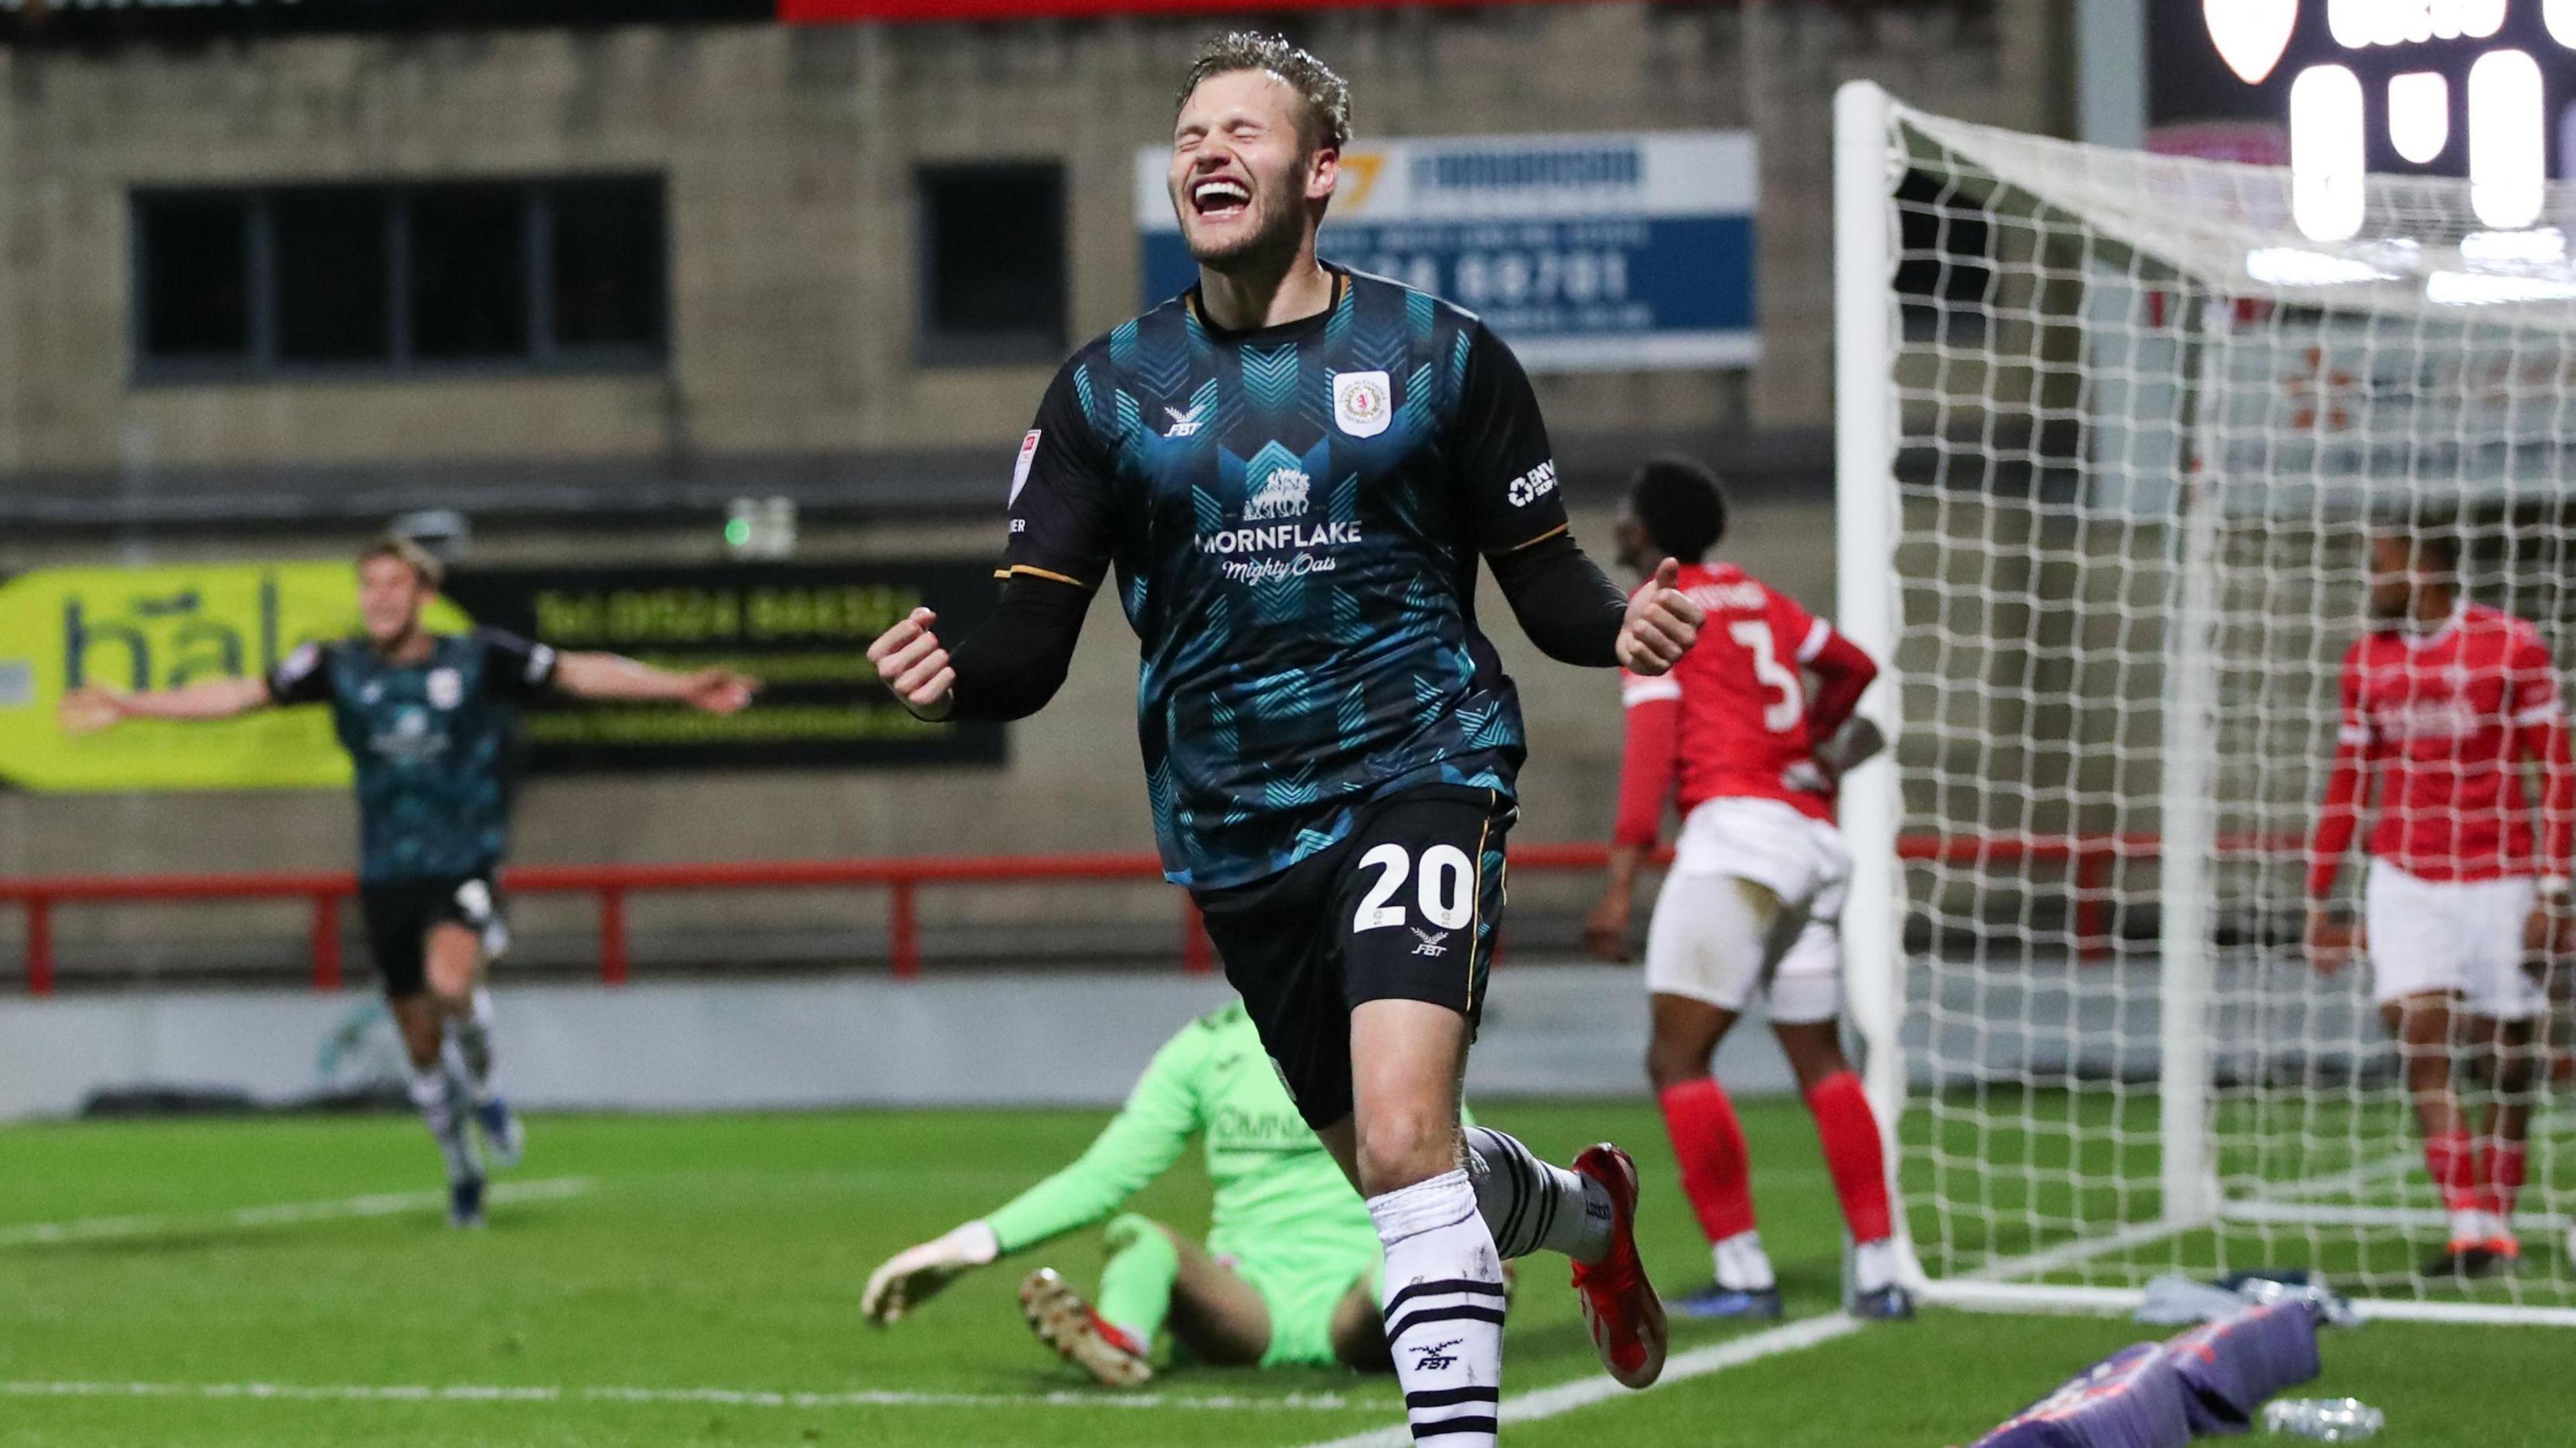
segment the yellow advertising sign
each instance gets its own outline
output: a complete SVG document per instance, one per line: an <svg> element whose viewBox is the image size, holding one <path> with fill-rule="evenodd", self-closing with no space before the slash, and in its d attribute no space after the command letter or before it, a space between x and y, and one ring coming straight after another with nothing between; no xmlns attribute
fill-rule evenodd
<svg viewBox="0 0 2576 1448"><path fill-rule="evenodd" d="M164 789L306 788L346 786L352 773L324 708L264 710L230 720L193 722L133 720L89 736L69 737L57 724L56 707L67 690L88 684L121 693L170 688L217 676L261 676L301 643L344 637L357 628L354 566L344 561L42 570L0 584L0 779L18 788L52 792ZM430 609L429 626L444 631L471 627L463 612L441 599Z"/></svg>

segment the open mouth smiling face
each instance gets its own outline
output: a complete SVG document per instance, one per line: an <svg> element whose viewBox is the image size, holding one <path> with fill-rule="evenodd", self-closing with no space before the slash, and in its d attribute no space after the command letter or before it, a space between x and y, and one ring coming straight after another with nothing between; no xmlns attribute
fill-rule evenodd
<svg viewBox="0 0 2576 1448"><path fill-rule="evenodd" d="M1188 98L1176 122L1170 177L1172 203L1192 252L1204 263L1240 256L1262 243L1274 230L1299 219L1294 200L1306 160L1298 125L1300 101L1287 84L1268 72L1247 70L1208 77Z"/></svg>

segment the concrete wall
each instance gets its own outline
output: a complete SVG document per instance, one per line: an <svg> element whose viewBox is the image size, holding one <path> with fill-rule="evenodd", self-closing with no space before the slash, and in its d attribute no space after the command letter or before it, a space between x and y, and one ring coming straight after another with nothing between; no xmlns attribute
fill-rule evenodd
<svg viewBox="0 0 2576 1448"><path fill-rule="evenodd" d="M97 471L124 481L183 467L643 458L1006 446L1024 427L1048 368L915 366L913 167L931 161L1057 157L1069 168L1072 337L1092 335L1135 309L1137 285L1128 155L1168 132L1171 87L1210 21L1176 19L1043 24L808 28L754 26L305 39L196 48L0 52L0 471ZM1747 1L1738 5L1597 4L1319 14L1298 29L1355 83L1362 130L1377 135L1614 128L1753 127L1764 144L1761 282L1767 361L1755 371L1599 375L1546 383L1552 418L1569 435L1658 428L1813 429L1829 421L1829 93L1840 79L1867 75L1932 109L2025 128L2060 129L2067 112L2063 7L2033 0L1870 8ZM664 374L139 386L130 383L127 191L135 185L512 176L643 169L669 177L674 333Z"/></svg>
<svg viewBox="0 0 2576 1448"><path fill-rule="evenodd" d="M1171 84L1211 22L1176 20L807 29L760 26L310 38L190 50L0 51L0 498L43 481L49 498L146 496L186 473L200 486L257 488L269 472L350 478L583 476L591 488L794 457L989 459L996 480L1049 368L916 366L913 168L944 159L1060 158L1068 168L1072 336L1087 336L1134 310L1138 289L1128 156L1168 130ZM1558 440L1733 436L1743 468L1794 456L1804 489L1746 499L1733 552L1814 609L1831 609L1831 518L1813 458L1830 410L1829 95L1841 79L1868 75L1932 109L2013 126L2060 130L2068 113L2062 7L2039 0L1933 0L1905 6L1639 3L1315 13L1297 31L1353 80L1366 135L1750 126L1764 145L1760 283L1767 360L1753 371L1608 374L1541 380ZM668 367L645 375L139 385L131 379L127 194L137 184L482 177L660 170L671 204L673 331ZM1103 605L1061 698L1043 718L1014 728L1006 769L539 780L523 796L517 857L532 862L1148 847L1130 714L1134 644ZM346 798L291 792L56 798L0 795L0 873L332 866L347 862L354 825ZM1532 739L1523 838L1600 838L1611 814L1619 731L1611 681L1539 659L1491 596L1487 620L1523 690ZM196 554L338 557L358 535L319 508L262 533L50 532L0 526L0 569ZM293 906L215 911L65 911L57 929L69 958L114 941L191 947L250 941L291 961L303 922ZM482 530L480 556L495 561L665 559L713 552L712 519L607 533L519 524ZM991 480L958 495L957 522L810 528L802 557L997 553ZM875 899L784 895L637 905L640 936L759 923L874 930ZM990 914L1031 920L1160 918L1172 902L1150 888L927 899L928 924ZM1572 909L1591 883L1528 878L1515 893L1523 912ZM527 903L528 934L578 933L586 906ZM1569 495L1598 503L1616 478L1569 475ZM1606 512L1580 514L1578 535L1606 545Z"/></svg>
<svg viewBox="0 0 2576 1448"><path fill-rule="evenodd" d="M1112 1105L1122 1099L1157 1047L1192 1017L1233 999L1222 979L1170 976L981 975L903 985L862 978L750 984L666 984L628 988L530 987L501 992L500 1083L519 1105L540 1109L688 1110L859 1105L1032 1104ZM151 1086L230 1090L272 1106L399 1081L402 1056L382 1007L361 994L167 992L0 1004L0 1120L69 1115L94 1091ZM1646 1003L1634 973L1583 965L1524 965L1498 970L1469 1085L1478 1096L1630 1096L1640 1089ZM1787 1068L1763 1031L1736 1031L1720 1060L1733 1090L1758 1095L1788 1090Z"/></svg>

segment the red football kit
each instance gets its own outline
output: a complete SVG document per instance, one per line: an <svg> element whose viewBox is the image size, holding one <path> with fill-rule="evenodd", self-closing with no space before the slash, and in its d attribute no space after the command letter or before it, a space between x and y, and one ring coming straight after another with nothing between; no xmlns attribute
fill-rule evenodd
<svg viewBox="0 0 2576 1448"><path fill-rule="evenodd" d="M2309 888L2312 899L2329 894L2359 822L2366 786L2375 775L2377 818L2369 842L2369 854L2425 881L2460 882L2545 873L2565 875L2576 856L2576 783L2554 661L2534 625L2490 606L2469 604L2434 634L2418 636L2394 627L2372 631L2354 644L2345 657L2338 747L2312 849ZM2539 853L2522 766L2533 759L2544 765Z"/></svg>
<svg viewBox="0 0 2576 1448"><path fill-rule="evenodd" d="M1675 585L1707 612L1696 642L1668 674L1657 678L1622 677L1627 719L1617 843L1648 848L1658 839L1663 805L1676 794L1684 818L1710 800L1746 798L1779 801L1830 827L1834 786L1814 761L1814 750L1847 720L1878 670L1866 653L1800 607L1730 564L1682 566ZM1724 1273L1731 1251L1760 1259L1745 1139L1729 1098L1715 1076L1703 1075L1665 1087L1658 1099L1680 1166L1683 1189ZM1879 1251L1893 1230L1878 1124L1857 1074L1844 1069L1817 1082L1805 1093L1852 1241ZM1677 892L1708 889L1707 881L1673 877L1657 903L1658 935ZM1721 1287L1754 1288L1760 1283L1721 1281ZM1819 680L1810 698L1804 672ZM1650 990L1658 967L1649 959Z"/></svg>
<svg viewBox="0 0 2576 1448"><path fill-rule="evenodd" d="M1732 564L1683 564L1675 585L1708 612L1695 645L1669 673L1654 679L1622 673L1627 728L1616 842L1652 846L1659 836L1662 807L1676 792L1682 816L1713 797L1778 799L1821 821L1833 819L1832 787L1814 765L1813 751L1846 721L1877 670L1864 652L1785 595L1777 593ZM1815 671L1821 683L1810 700L1801 669Z"/></svg>

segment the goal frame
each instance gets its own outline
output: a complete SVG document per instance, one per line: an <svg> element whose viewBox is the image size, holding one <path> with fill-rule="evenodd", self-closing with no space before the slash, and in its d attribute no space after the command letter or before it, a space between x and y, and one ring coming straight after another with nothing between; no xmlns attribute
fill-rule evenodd
<svg viewBox="0 0 2576 1448"><path fill-rule="evenodd" d="M1842 929L1852 1022L1867 1052L1863 1078L1883 1131L1891 1193L1900 1185L1905 1120L1912 1088L1903 1039L1909 996L1905 934L1910 907L1900 854L1904 780L1895 762L1902 733L1902 598L1895 566L1904 526L1896 458L1901 431L1895 363L1901 303L1895 289L1898 237L1894 193L1905 169L1890 143L1903 108L1873 81L1841 86L1834 105L1834 215L1837 627L1881 664L1881 674L1859 707L1889 739L1889 764L1853 772L1841 791L1840 822L1854 862ZM1927 1302L1975 1310L2117 1312L2137 1306L2142 1289L2034 1281L2050 1271L2229 1220L2217 1175L2211 1111L2212 875L2217 846L2211 765L2217 744L2216 553L2220 511L2207 480L2195 477L2179 493L2162 743L2157 1086L2161 1215L1954 1278L1931 1277L1913 1253L1902 1195L1896 1217L1912 1285ZM2366 1298L2354 1303L2364 1317L2442 1322L2576 1327L2576 1307Z"/></svg>

